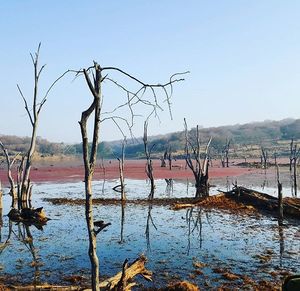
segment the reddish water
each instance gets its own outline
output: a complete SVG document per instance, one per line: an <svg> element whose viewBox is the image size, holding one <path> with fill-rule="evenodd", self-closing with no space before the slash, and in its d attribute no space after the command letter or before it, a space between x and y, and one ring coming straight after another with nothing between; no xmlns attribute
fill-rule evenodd
<svg viewBox="0 0 300 291"><path fill-rule="evenodd" d="M34 182L61 182L82 181L84 176L84 169L80 162L80 161L61 161L52 164L50 163L40 163L32 167L31 176L31 180ZM185 169L185 160L178 160L174 163L171 171L168 167L164 168L160 168L160 161L156 160L153 162L154 170L153 172L155 179L173 178L174 179L183 179L193 177L192 171L189 169ZM131 179L146 179L147 177L145 171L145 160L129 160L125 162L124 177ZM108 160L104 162L104 168L100 166L100 162L98 165L95 172L94 179L99 180L104 178L108 179L117 178L119 177L119 168L118 161L112 160ZM211 178L231 176L239 176L251 172L255 172L255 170L246 168L241 168L236 166L232 166L228 168L222 168L218 166L210 167L209 174ZM8 184L6 167L2 166L0 170L0 180L4 185ZM13 171L14 178L16 176Z"/></svg>

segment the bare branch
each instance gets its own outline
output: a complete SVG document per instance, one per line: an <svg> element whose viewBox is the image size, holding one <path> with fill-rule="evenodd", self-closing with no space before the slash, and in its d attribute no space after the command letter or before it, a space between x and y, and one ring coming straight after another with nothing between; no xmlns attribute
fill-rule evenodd
<svg viewBox="0 0 300 291"><path fill-rule="evenodd" d="M48 95L53 87L55 86L57 82L63 78L66 74L70 72L70 70L65 71L62 75L61 75L51 84L42 100L41 101L39 105L38 113L40 113L42 107L45 102L46 102Z"/></svg>
<svg viewBox="0 0 300 291"><path fill-rule="evenodd" d="M25 98L21 89L17 83L17 87L20 94L23 100L25 105L25 109L29 117L30 121L33 127L34 124L32 116L29 110L26 98Z"/></svg>

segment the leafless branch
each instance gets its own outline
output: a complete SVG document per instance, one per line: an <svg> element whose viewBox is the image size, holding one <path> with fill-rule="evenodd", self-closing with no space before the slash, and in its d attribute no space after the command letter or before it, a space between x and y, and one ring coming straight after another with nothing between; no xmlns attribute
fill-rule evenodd
<svg viewBox="0 0 300 291"><path fill-rule="evenodd" d="M23 93L21 89L17 83L17 87L20 94L24 102L25 108L26 111L29 117L30 121L33 127L33 125L34 124L32 116L29 110L27 101L23 94Z"/></svg>

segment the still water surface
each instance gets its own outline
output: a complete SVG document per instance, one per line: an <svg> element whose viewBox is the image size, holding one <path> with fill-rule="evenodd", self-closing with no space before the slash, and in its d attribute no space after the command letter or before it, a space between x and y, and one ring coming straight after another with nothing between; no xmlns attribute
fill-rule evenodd
<svg viewBox="0 0 300 291"><path fill-rule="evenodd" d="M277 219L264 216L257 217L241 216L202 208L174 211L165 206L155 206L127 204L122 210L121 205L94 206L95 219L112 223L109 227L98 235L98 253L100 260L101 275L105 277L113 275L121 270L123 261L127 258L131 261L135 259L141 254L145 254L148 259L147 268L153 271L154 286L162 286L174 278L184 279L194 282L200 286L217 286L223 280L218 273L214 272L214 268L224 268L238 274L248 274L258 280L262 279L273 280L272 273L275 269L300 273L300 245L299 222L291 220L285 221L284 226L279 228ZM90 263L87 254L87 233L84 214L84 207L79 205L54 205L42 199L52 197L83 198L83 182L59 184L50 183L34 185L33 207L43 207L51 219L41 231L33 226L27 227L10 223L7 216L3 216L3 225L1 229L0 268L0 275L12 277L23 284L35 282L62 283L69 274L88 276ZM194 193L193 185L187 181L174 181L172 188L166 186L165 180L157 180L155 197L193 197ZM127 199L146 198L149 192L149 186L146 181L136 180L126 180ZM95 197L117 197L112 187L118 184L118 180L109 180L104 185L100 182L94 182ZM217 193L217 189L225 189L234 182L224 179L216 179L211 193ZM4 195L4 215L9 212L10 196ZM195 276L195 262L206 263ZM263 192L276 193L275 187L264 187ZM10 224L12 228L10 243L4 245L8 235ZM260 256L269 253L269 259L263 263ZM255 186L259 191L263 190L259 181ZM287 187L283 192L291 193ZM32 242L28 237L32 236Z"/></svg>

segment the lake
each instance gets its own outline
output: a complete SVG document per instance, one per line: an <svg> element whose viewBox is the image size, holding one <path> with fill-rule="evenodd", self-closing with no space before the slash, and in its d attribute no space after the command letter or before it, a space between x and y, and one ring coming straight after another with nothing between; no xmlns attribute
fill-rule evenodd
<svg viewBox="0 0 300 291"><path fill-rule="evenodd" d="M174 211L168 206L127 204L123 207L119 205L94 205L95 220L103 220L112 224L97 236L98 254L100 261L100 273L103 278L114 275L122 269L122 263L126 258L133 262L140 254L145 254L148 259L146 267L153 272L153 283L148 283L139 278L140 283L150 287L160 287L177 280L186 280L196 283L200 288L213 289L219 286L246 286L246 278L251 277L256 283L262 280L271 281L280 281L285 274L300 272L300 244L299 221L289 219L284 221L284 226L279 226L277 219L269 216L258 215L248 216L232 214L216 209L207 209L198 207ZM33 283L70 284L70 275L76 275L84 281L89 279L90 262L87 253L88 243L84 209L84 205L57 205L44 201L44 198L84 198L84 182L72 183L47 183L34 185L32 205L36 207L44 207L46 213L51 219L41 231L34 226L27 227L22 224L11 223L7 216L3 216L3 225L1 229L0 266L0 278L4 278L8 282L17 282L21 284ZM183 180L175 180L172 187L167 187L165 180L157 180L155 197L194 197L193 181ZM246 177L238 178L243 185L276 195L275 179L268 175L268 184L264 183L263 171L250 179ZM127 198L131 199L148 197L150 187L146 180L126 180ZM100 181L93 182L95 197L117 198L118 194L111 189L118 184L118 180L107 180L104 184ZM214 186L211 190L211 194L218 193L218 189L227 190L234 182L236 178L218 178L211 181ZM4 205L3 214L8 214L10 205L10 196L4 195ZM239 275L235 280L229 280L223 275L227 272ZM288 184L283 190L284 196L291 196L291 191ZM11 232L9 243L5 244L10 228Z"/></svg>

